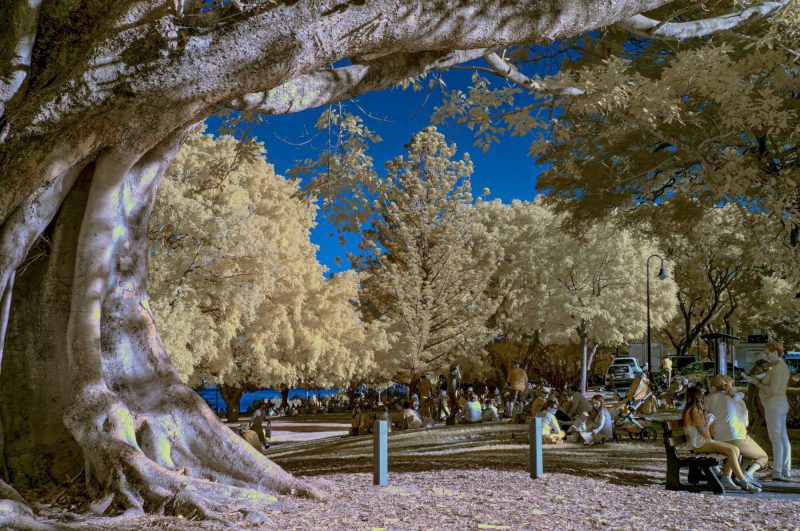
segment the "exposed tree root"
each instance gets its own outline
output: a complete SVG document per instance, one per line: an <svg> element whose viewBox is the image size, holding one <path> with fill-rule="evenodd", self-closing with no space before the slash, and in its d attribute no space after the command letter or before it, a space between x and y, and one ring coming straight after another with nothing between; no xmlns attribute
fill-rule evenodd
<svg viewBox="0 0 800 531"><path fill-rule="evenodd" d="M33 512L24 499L15 489L0 479L0 529L39 530L48 530L57 529L53 525L36 520L34 516Z"/></svg>

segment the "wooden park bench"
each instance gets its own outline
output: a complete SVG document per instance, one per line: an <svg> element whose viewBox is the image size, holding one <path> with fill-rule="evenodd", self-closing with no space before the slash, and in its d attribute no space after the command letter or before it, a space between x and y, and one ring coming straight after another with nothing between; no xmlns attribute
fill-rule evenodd
<svg viewBox="0 0 800 531"><path fill-rule="evenodd" d="M682 419L663 421L664 436L664 442L667 458L666 490L698 492L709 491L723 495L725 490L718 478L712 470L713 467L719 465L724 456L717 454L701 454L695 455L680 449L686 442L685 434L677 435L673 432L677 430L683 431L684 423ZM680 470L688 467L688 484L681 481Z"/></svg>

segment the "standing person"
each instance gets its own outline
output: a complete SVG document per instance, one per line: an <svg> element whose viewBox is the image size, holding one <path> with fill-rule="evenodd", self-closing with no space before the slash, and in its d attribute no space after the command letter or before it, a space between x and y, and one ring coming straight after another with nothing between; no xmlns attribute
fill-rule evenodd
<svg viewBox="0 0 800 531"><path fill-rule="evenodd" d="M661 369L667 377L667 387L671 384L672 371L673 367L672 365L672 361L670 357L664 357L661 362Z"/></svg>
<svg viewBox="0 0 800 531"><path fill-rule="evenodd" d="M751 415L749 429L756 429L762 426L765 418L763 405L761 402L757 385L759 381L756 376L767 372L771 366L765 357L759 357L749 371L745 375L753 378L746 378L748 384L745 396L745 402Z"/></svg>
<svg viewBox="0 0 800 531"><path fill-rule="evenodd" d="M250 422L250 429L256 433L262 445L267 446L267 441L263 426L263 423L265 419L265 412L262 403L258 402Z"/></svg>
<svg viewBox="0 0 800 531"><path fill-rule="evenodd" d="M764 407L767 429L773 452L773 479L777 481L788 481L791 477L791 450L786 423L789 407L786 391L790 377L790 371L783 359L783 348L778 342L772 341L766 346L768 362L773 363L772 368L760 377L761 381L756 383L761 401Z"/></svg>
<svg viewBox="0 0 800 531"><path fill-rule="evenodd" d="M460 368L458 364L453 364L450 369L450 373L447 382L447 394L450 410L450 415L448 419L450 423L454 422L459 409L458 396L461 377Z"/></svg>
<svg viewBox="0 0 800 531"><path fill-rule="evenodd" d="M433 417L432 407L433 389L430 381L424 373L420 377L419 389L420 393L420 413L423 418L428 417Z"/></svg>
<svg viewBox="0 0 800 531"><path fill-rule="evenodd" d="M447 407L447 380L444 374L440 374L438 379L439 401L438 416L438 420L442 420L449 416L449 411Z"/></svg>
<svg viewBox="0 0 800 531"><path fill-rule="evenodd" d="M684 432L688 443L696 454L720 453L727 457L722 473L721 482L725 488L737 488L730 477L733 473L737 479L741 490L750 493L756 493L762 490L748 481L741 469L739 463L740 452L737 447L729 443L711 440L709 429L715 418L705 410L704 400L702 390L696 387L690 387L687 391L686 405L683 412Z"/></svg>
<svg viewBox="0 0 800 531"><path fill-rule="evenodd" d="M592 409L589 415L591 421L588 427L591 430L583 433L582 436L585 443L591 445L604 442L613 439L613 421L609 412L605 406L604 399L602 395L597 394L592 397Z"/></svg>
<svg viewBox="0 0 800 531"><path fill-rule="evenodd" d="M521 396L528 388L528 377L526 371L520 367L519 362L513 362L512 367L509 371L507 377L507 381L512 393L509 410L509 415L513 417L516 407L516 405Z"/></svg>
<svg viewBox="0 0 800 531"><path fill-rule="evenodd" d="M705 408L714 418L710 428L711 435L714 440L728 443L737 447L740 451L742 459L751 462L743 474L749 482L759 487L762 487L754 478L755 473L766 466L768 462L768 457L765 451L747 434L748 416L748 411L744 401L744 394L736 391L732 377L717 374L708 381L712 392L705 398Z"/></svg>

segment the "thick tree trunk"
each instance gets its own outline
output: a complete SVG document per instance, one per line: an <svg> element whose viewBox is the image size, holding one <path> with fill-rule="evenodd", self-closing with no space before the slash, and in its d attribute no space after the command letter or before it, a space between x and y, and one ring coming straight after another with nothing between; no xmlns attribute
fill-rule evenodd
<svg viewBox="0 0 800 531"><path fill-rule="evenodd" d="M228 422L238 422L240 415L240 401L245 391L244 387L230 386L226 384L219 385L220 394L226 405L226 418Z"/></svg>
<svg viewBox="0 0 800 531"><path fill-rule="evenodd" d="M10 480L18 486L33 487L50 480L63 481L78 474L84 464L80 450L63 422L64 412L74 394L64 349L69 312L78 236L88 194L92 168L89 167L66 198L55 220L44 234L51 244L49 256L32 264L16 278L4 357L0 377L0 419L7 430L6 451Z"/></svg>
<svg viewBox="0 0 800 531"><path fill-rule="evenodd" d="M136 514L148 512L216 517L219 513L244 512L266 508L278 493L315 495L314 490L281 470L221 423L198 395L184 385L168 360L148 306L146 290L147 225L158 181L182 140L182 131L140 158L119 153L106 153L90 166L63 205L52 228L52 252L46 260L35 264L17 280L2 371L2 419L5 424L5 453L12 482L27 486L49 479L62 481L84 470L87 486L97 501L92 508L97 512ZM1 502L23 510L22 503L0 493ZM0 528L9 522L0 518Z"/></svg>

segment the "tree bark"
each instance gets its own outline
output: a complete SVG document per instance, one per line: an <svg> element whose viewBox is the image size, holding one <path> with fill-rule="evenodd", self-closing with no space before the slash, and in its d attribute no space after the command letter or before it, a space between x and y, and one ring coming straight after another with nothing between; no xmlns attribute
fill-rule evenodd
<svg viewBox="0 0 800 531"><path fill-rule="evenodd" d="M33 263L16 279L5 352L0 373L0 420L7 429L6 451L10 480L20 487L34 487L51 480L61 482L78 474L84 464L80 449L63 423L63 417L73 393L67 360L63 354L68 320L78 236L88 194L92 170L89 166L67 197L57 217L45 233L50 242L50 253L47 258Z"/></svg>
<svg viewBox="0 0 800 531"><path fill-rule="evenodd" d="M588 335L585 321L582 321L578 330L582 345L581 372L581 382L580 387L582 393L585 393L587 388L588 350Z"/></svg>
<svg viewBox="0 0 800 531"><path fill-rule="evenodd" d="M226 418L228 422L235 422L239 421L240 413L240 401L245 390L243 387L236 386L232 386L225 384L219 385L220 394L226 405Z"/></svg>
<svg viewBox="0 0 800 531"><path fill-rule="evenodd" d="M3 362L2 417L6 427L6 453L13 482L30 487L48 479L62 481L84 468L87 487L97 501L92 508L99 513L139 514L143 511L215 518L222 512L260 510L274 502L275 493L317 495L315 490L285 473L224 426L196 393L183 384L166 356L147 302L146 290L147 224L157 183L186 134L181 130L141 157L119 151L103 153L96 163L89 166L59 212L52 231L53 251L47 259L34 265L18 280L12 305L7 354Z"/></svg>

